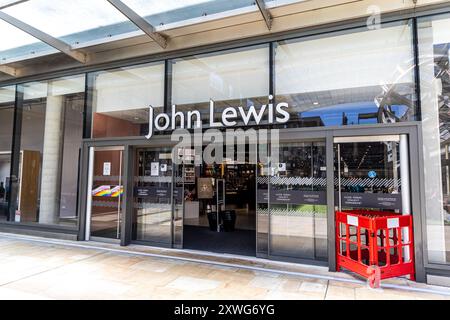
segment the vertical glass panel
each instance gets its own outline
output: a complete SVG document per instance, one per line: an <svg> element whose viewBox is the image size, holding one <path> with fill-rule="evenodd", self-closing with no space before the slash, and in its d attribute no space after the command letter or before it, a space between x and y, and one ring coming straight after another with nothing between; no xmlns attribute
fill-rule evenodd
<svg viewBox="0 0 450 320"><path fill-rule="evenodd" d="M203 127L209 127L210 111L210 101L214 101L214 117L217 121L221 120L222 111L228 107L247 107L253 105L258 109L267 102L269 91L269 50L268 45L232 50L220 53L195 56L173 60L172 97L172 103L176 105L176 111L185 112L198 109L204 122ZM249 124L254 124L252 119Z"/></svg>
<svg viewBox="0 0 450 320"><path fill-rule="evenodd" d="M0 222L8 219L9 194L10 186L11 153L12 147L12 141L15 97L15 86L5 87L0 88Z"/></svg>
<svg viewBox="0 0 450 320"><path fill-rule="evenodd" d="M20 157L20 162L18 175L19 179L16 186L17 197L15 222L36 222L42 224L60 224L75 226L77 222L78 173L83 124L84 98L84 75L51 80L46 82L30 83L23 85L24 100L19 112L21 116Z"/></svg>
<svg viewBox="0 0 450 320"><path fill-rule="evenodd" d="M427 237L428 261L432 263L445 264L450 264L450 135L450 69L449 65L450 57L450 14L431 18L420 19L418 25L419 54L420 62L420 81L422 102L421 106L423 138L425 184L424 186L426 211Z"/></svg>
<svg viewBox="0 0 450 320"><path fill-rule="evenodd" d="M291 114L291 126L304 127L386 123L416 120L413 59L411 28L407 23L374 30L369 30L331 34L325 36L283 41L279 43L276 49L275 66L276 101L289 103Z"/></svg>
<svg viewBox="0 0 450 320"><path fill-rule="evenodd" d="M120 226L122 218L124 205L122 201L123 193L123 147L100 147L94 149L94 156L92 172L91 209L91 213L90 236L114 239L120 239Z"/></svg>
<svg viewBox="0 0 450 320"><path fill-rule="evenodd" d="M153 106L156 113L162 112L164 101L164 62L136 67L133 67L101 72L95 74L92 133L92 138L132 136L140 136L147 135L149 131L149 106Z"/></svg>
<svg viewBox="0 0 450 320"><path fill-rule="evenodd" d="M326 163L325 142L307 142L293 144L280 144L279 155L280 163L272 165L275 174L270 178L269 204L270 224L270 255L280 256L327 261L327 213L326 190Z"/></svg>
<svg viewBox="0 0 450 320"><path fill-rule="evenodd" d="M172 242L172 236L171 232L172 224L172 148L166 148L156 149L140 148L136 150L135 166L136 170L134 178L134 203L133 226L133 240L147 241L161 243L170 246Z"/></svg>

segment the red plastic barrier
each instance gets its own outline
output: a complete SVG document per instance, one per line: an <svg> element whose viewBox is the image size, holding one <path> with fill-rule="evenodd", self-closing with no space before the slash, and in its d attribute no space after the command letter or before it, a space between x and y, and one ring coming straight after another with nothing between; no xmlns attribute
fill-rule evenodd
<svg viewBox="0 0 450 320"><path fill-rule="evenodd" d="M415 280L413 236L412 215L405 215L389 212L357 210L348 211L336 211L336 236L337 272L344 268L368 279L371 287L378 287L381 279L409 275L411 280Z"/></svg>

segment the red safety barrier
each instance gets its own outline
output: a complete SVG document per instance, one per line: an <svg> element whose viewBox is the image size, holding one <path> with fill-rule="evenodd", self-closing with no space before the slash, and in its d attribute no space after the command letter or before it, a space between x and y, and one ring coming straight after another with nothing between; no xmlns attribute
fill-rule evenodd
<svg viewBox="0 0 450 320"><path fill-rule="evenodd" d="M363 277L369 279L369 284L373 287L378 287L380 280L400 276L409 275L411 280L415 280L413 236L412 215L402 215L397 213L365 210L353 210L349 211L336 211L336 236L337 272L343 268L356 273Z"/></svg>

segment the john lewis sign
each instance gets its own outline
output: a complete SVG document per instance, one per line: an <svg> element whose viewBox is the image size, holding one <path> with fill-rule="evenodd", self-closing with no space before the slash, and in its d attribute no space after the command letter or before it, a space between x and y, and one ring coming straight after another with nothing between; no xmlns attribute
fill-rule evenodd
<svg viewBox="0 0 450 320"><path fill-rule="evenodd" d="M219 117L220 121L216 121L215 115L216 113L215 103L212 99L209 104L209 128L233 127L242 122L247 127L250 123L253 125L259 125L263 120L268 124L283 124L288 122L290 118L290 114L286 110L289 104L282 102L274 106L272 102L273 96L269 95L269 104L260 106L258 109L254 105L245 108L241 106L237 107L228 107L224 109ZM181 129L193 129L202 128L203 120L200 111L196 110L192 110L185 112L177 111L176 105L173 105L171 115L164 113L155 114L155 110L151 105L149 108L149 133L145 137L150 139L155 131L161 131Z"/></svg>

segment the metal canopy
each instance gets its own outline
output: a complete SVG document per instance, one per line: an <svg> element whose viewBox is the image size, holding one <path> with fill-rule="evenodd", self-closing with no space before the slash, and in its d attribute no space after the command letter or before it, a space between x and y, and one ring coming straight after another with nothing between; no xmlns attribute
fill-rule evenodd
<svg viewBox="0 0 450 320"><path fill-rule="evenodd" d="M139 28L152 39L161 47L164 49L167 47L167 38L156 32L154 27L142 17L125 4L120 0L106 0L125 16L134 24Z"/></svg>
<svg viewBox="0 0 450 320"><path fill-rule="evenodd" d="M253 1L245 0L185 0L181 1L139 0L80 0L69 2L57 2L50 0L0 0L0 33L4 36L0 44L0 66L6 66L11 63L61 52L81 63L86 63L88 58L95 60L94 53L88 55L80 48L87 48L101 44L131 38L145 34L158 44L162 48L166 48L170 39L162 30L170 30L207 21L217 20L246 13L259 11L265 22L266 26L270 30L274 19L268 8L273 8L305 1L306 0L257 0ZM14 69L1 67L0 72L15 73Z"/></svg>
<svg viewBox="0 0 450 320"><path fill-rule="evenodd" d="M272 25L272 20L273 20L271 15L265 4L264 0L255 0L256 3L263 17L268 29L270 30Z"/></svg>
<svg viewBox="0 0 450 320"><path fill-rule="evenodd" d="M0 12L0 19L1 19L23 31L47 44L56 49L62 52L76 60L82 63L86 63L86 55L83 53L72 49L68 44L41 31L1 11Z"/></svg>

